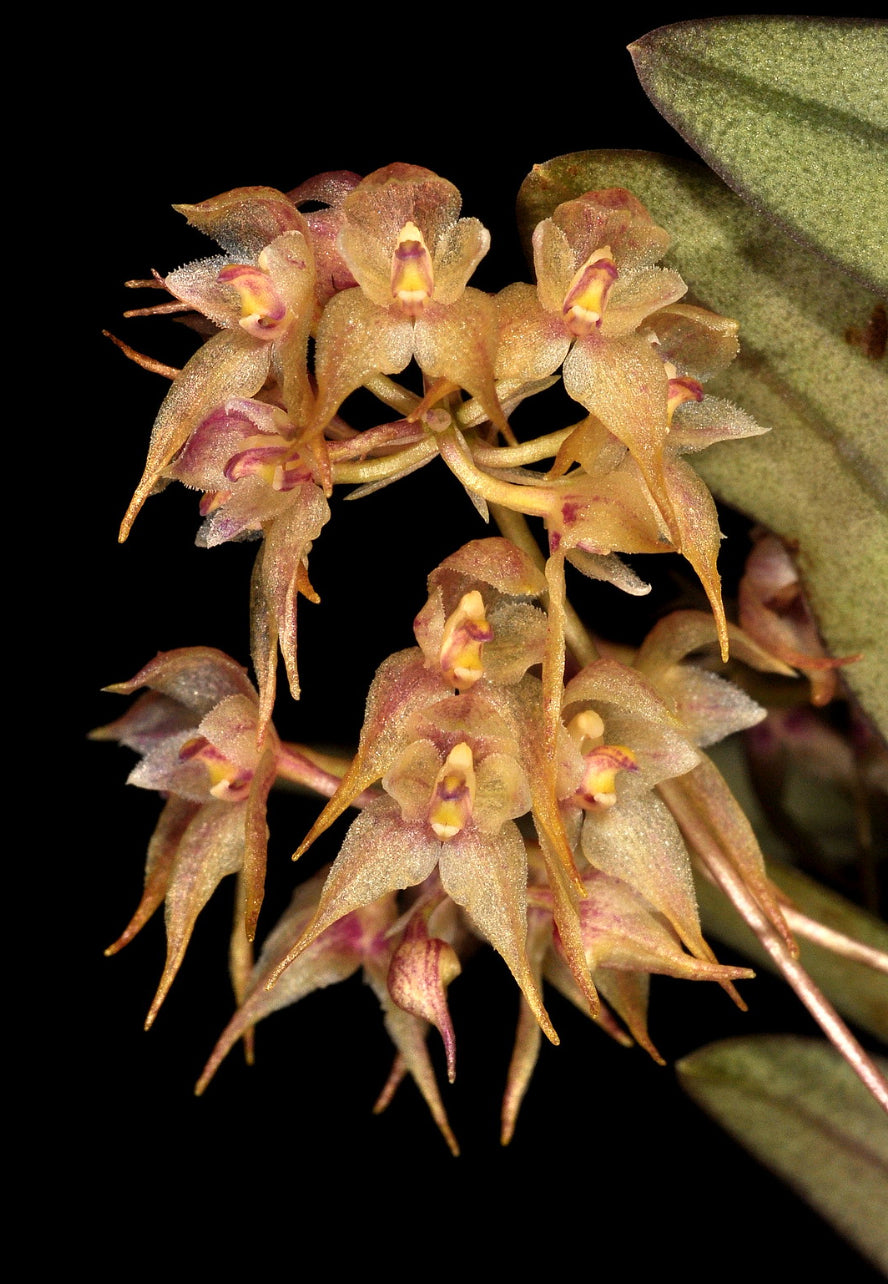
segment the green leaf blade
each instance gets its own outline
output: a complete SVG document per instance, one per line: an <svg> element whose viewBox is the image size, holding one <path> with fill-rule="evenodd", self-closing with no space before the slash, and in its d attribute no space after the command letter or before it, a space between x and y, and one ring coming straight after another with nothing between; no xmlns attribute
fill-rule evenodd
<svg viewBox="0 0 888 1284"><path fill-rule="evenodd" d="M888 582L888 454L885 450L888 388L884 347L870 342L885 314L879 299L843 274L824 267L823 263L755 213L709 172L697 165L646 152L593 151L562 156L535 168L522 186L518 205L523 234L528 241L537 222L550 215L557 205L590 190L622 185L634 192L675 239L664 262L681 272L695 301L740 322L741 355L726 373L707 385L707 391L735 401L772 432L740 443L722 443L694 457L694 466L718 496L794 544L805 586L825 640L833 656L862 653L864 658L842 670L844 678L888 739L888 638L884 587Z"/></svg>
<svg viewBox="0 0 888 1284"><path fill-rule="evenodd" d="M679 1080L689 1095L738 1141L775 1172L879 1268L888 1269L888 1153L888 1119L840 1055L824 1041L787 1036L762 1036L727 1040L700 1049L676 1064Z"/></svg>
<svg viewBox="0 0 888 1284"><path fill-rule="evenodd" d="M656 108L721 178L756 209L776 221L785 231L876 290L888 291L888 30L878 20L764 16L723 18L685 22L658 29L629 47L642 85Z"/></svg>

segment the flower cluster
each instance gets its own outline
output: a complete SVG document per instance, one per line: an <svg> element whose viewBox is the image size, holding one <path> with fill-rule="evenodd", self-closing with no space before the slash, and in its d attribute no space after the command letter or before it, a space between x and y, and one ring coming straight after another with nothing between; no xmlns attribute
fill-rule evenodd
<svg viewBox="0 0 888 1284"><path fill-rule="evenodd" d="M720 965L701 931L691 865L718 883L792 971L797 946L749 825L704 749L766 716L758 703L693 658L714 647L766 673L833 672L835 665L779 622L762 545L741 598L746 632L727 622L716 563L720 534L712 496L684 457L714 442L763 432L742 410L704 394L703 384L737 354L735 322L682 302L687 286L675 271L659 266L670 237L624 188L586 193L557 207L533 234L536 285L516 283L491 296L467 284L491 241L450 182L416 165L392 164L368 176L323 174L287 195L267 188L243 188L181 210L224 251L157 280L211 335L174 379L154 426L145 470L123 523L122 539L148 494L171 478L202 492L199 544L261 538L252 584L252 656L258 691L235 661L205 647L163 654L115 692L149 688L127 715L95 734L121 740L144 756L129 779L168 798L148 854L144 897L113 953L165 902L168 956L149 1024L180 966L197 915L224 876L236 873L239 907L230 957L238 1009L199 1083L202 1090L231 1046L266 1015L364 967L398 1054L382 1102L411 1073L451 1147L456 1149L425 1043L430 1024L441 1033L452 1080L457 1046L446 993L480 941L493 945L520 988L522 1010L503 1108L503 1139L510 1137L542 1036L559 1041L544 1004L544 982L555 985L620 1042L637 1041L659 1060L646 1025L650 974L716 981L732 995L749 970ZM337 484L376 490L440 456L486 519L492 510L505 535L467 543L428 576L428 600L413 622L417 645L385 659L372 682L356 756L339 764L305 747L282 744L272 725L279 648L293 697L299 697L295 617L299 594L317 602L307 557L328 522ZM621 659L599 650L566 601L565 563L634 595L649 590L620 555L679 551L697 572L711 610L673 612ZM297 780L330 798L295 855L299 856L351 807L358 809L328 870L303 884L253 966L251 947L263 894L266 796L276 779ZM508 419L516 405L559 384L578 408L578 421L519 442ZM383 406L380 422L359 431L347 422L349 398L364 388ZM541 517L549 546L542 556L524 518Z"/></svg>

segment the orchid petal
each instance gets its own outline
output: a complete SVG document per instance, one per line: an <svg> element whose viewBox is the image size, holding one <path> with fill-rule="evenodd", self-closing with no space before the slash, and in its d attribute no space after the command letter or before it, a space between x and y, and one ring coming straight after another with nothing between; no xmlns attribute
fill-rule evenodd
<svg viewBox="0 0 888 1284"><path fill-rule="evenodd" d="M739 352L738 325L736 321L704 308L682 303L675 303L647 319L646 328L656 335L660 358L675 366L679 375L693 377L703 383L729 366Z"/></svg>
<svg viewBox="0 0 888 1284"><path fill-rule="evenodd" d="M125 540L138 512L168 465L196 427L217 405L232 397L252 397L262 386L268 374L270 355L270 346L257 341L241 329L230 329L213 336L191 358L174 382L162 404L153 428L144 472L121 525L120 540Z"/></svg>
<svg viewBox="0 0 888 1284"><path fill-rule="evenodd" d="M497 836L484 835L473 829L465 829L453 839L441 845L439 864L442 885L455 902L463 908L482 934L503 957L545 1034L555 1045L559 1041L546 1012L528 959L526 947L527 925L526 903L527 885L527 859L524 843L516 826L510 822L504 825Z"/></svg>
<svg viewBox="0 0 888 1284"><path fill-rule="evenodd" d="M115 954L133 939L161 904L166 896L178 847L183 834L198 811L198 804L173 795L167 801L161 816L149 842L146 862L143 894L134 915L122 934L104 951L107 956Z"/></svg>
<svg viewBox="0 0 888 1284"><path fill-rule="evenodd" d="M211 801L200 807L185 831L178 847L165 898L165 914L167 941L167 956L161 980L146 1020L146 1028L150 1027L182 963L197 917L223 878L238 871L243 863L245 808L243 804Z"/></svg>
<svg viewBox="0 0 888 1284"><path fill-rule="evenodd" d="M351 766L294 856L298 858L316 838L332 824L363 790L381 778L411 740L410 720L415 713L442 698L441 676L426 669L422 653L417 647L391 655L378 669L369 691L358 750Z"/></svg>
<svg viewBox="0 0 888 1284"><path fill-rule="evenodd" d="M531 382L544 379L560 367L570 348L570 337L566 332L560 316L541 306L535 287L525 283L514 283L497 294L494 299L499 327L499 341L496 354L495 372L497 380Z"/></svg>
<svg viewBox="0 0 888 1284"><path fill-rule="evenodd" d="M701 936L689 857L678 828L666 806L651 793L642 798L621 800L610 810L587 816L582 833L582 848L585 856L596 869L621 879L635 889L672 924L689 950L699 958L712 959L712 953Z"/></svg>
<svg viewBox="0 0 888 1284"><path fill-rule="evenodd" d="M494 365L498 333L495 307L492 299L478 290L468 289L457 299L446 306L433 302L415 323L415 350L417 361L426 376L432 379L445 379L464 389L480 402L492 422L508 436L510 431L497 397L494 379Z"/></svg>
<svg viewBox="0 0 888 1284"><path fill-rule="evenodd" d="M434 278L434 300L440 304L451 305L459 299L479 262L487 254L490 244L490 233L476 218L464 218L445 230L435 245L433 252Z"/></svg>
<svg viewBox="0 0 888 1284"><path fill-rule="evenodd" d="M390 892L418 885L430 875L437 864L440 845L425 822L404 822L397 802L386 796L371 801L353 822L327 878L315 917L275 976L279 974L323 932L339 919Z"/></svg>
<svg viewBox="0 0 888 1284"><path fill-rule="evenodd" d="M675 302L687 292L687 286L679 274L673 270L656 267L648 267L620 275L608 297L606 309L601 320L600 333L603 338L611 339L631 334L654 312Z"/></svg>
<svg viewBox="0 0 888 1284"><path fill-rule="evenodd" d="M285 406L292 422L301 426L309 420L313 397L307 369L307 344L313 321L315 273L314 256L309 242L302 231L292 230L275 239L263 251L261 261L292 317L283 337L275 343L274 360Z"/></svg>
<svg viewBox="0 0 888 1284"><path fill-rule="evenodd" d="M164 279L164 288L177 299L201 313L222 329L236 326L241 315L241 303L239 293L227 282L219 279L220 272L231 262L225 255L217 255L188 263L168 274Z"/></svg>
<svg viewBox="0 0 888 1284"><path fill-rule="evenodd" d="M292 229L305 230L305 221L290 198L273 188L257 186L234 189L197 204L177 204L172 207L184 215L190 224L214 239L237 262L252 262L264 247L277 237Z"/></svg>
<svg viewBox="0 0 888 1284"><path fill-rule="evenodd" d="M413 325L410 319L391 308L381 308L364 295L360 289L350 289L335 295L326 306L318 327L316 352L317 400L312 422L315 429L322 429L333 417L347 396L374 375L398 373L407 366L413 353Z"/></svg>
<svg viewBox="0 0 888 1284"><path fill-rule="evenodd" d="M93 740L115 740L145 756L166 739L198 725L199 716L184 707L181 703L159 692L149 691L138 699L123 716L108 724L90 731L89 738Z"/></svg>
<svg viewBox="0 0 888 1284"><path fill-rule="evenodd" d="M413 917L403 940L392 956L387 979L387 988L392 999L403 1010L434 1025L441 1035L446 1054L448 1079L452 1083L455 1078L455 1038L446 998L446 988L462 972L457 954L448 942L429 935L425 914L418 914Z"/></svg>
<svg viewBox="0 0 888 1284"><path fill-rule="evenodd" d="M700 451L720 441L735 440L763 435L771 430L767 427L763 427L744 411L730 402L716 397L705 396L701 402L689 401L677 407L670 431L669 447L677 453L682 454Z"/></svg>

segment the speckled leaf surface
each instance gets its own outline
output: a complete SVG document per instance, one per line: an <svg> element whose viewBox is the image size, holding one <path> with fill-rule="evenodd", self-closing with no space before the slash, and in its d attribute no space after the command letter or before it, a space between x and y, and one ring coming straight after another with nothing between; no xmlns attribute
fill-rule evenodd
<svg viewBox="0 0 888 1284"><path fill-rule="evenodd" d="M803 243L837 263L873 289L888 289L888 26L879 20L776 16L720 18L682 22L653 31L629 47L642 85L656 107L719 176L747 201Z"/></svg>
<svg viewBox="0 0 888 1284"><path fill-rule="evenodd" d="M882 1110L840 1055L824 1041L786 1036L763 1036L728 1040L702 1048L677 1064L679 1079L692 1098L759 1159L789 1184L877 1266L888 1267L888 1220L879 1212L888 1206L888 1122Z"/></svg>
<svg viewBox="0 0 888 1284"><path fill-rule="evenodd" d="M560 157L534 169L522 185L518 214L527 243L537 222L549 216L557 204L591 190L624 185L636 194L674 238L664 263L677 269L691 286L689 298L740 322L741 356L706 388L731 399L773 431L747 441L721 443L695 456L694 465L717 495L793 543L807 593L829 650L836 656L863 652L864 658L842 672L868 713L888 737L888 612L884 601L888 576L888 372L884 352L884 308L876 296L824 263L756 214L709 172L697 165L642 151L591 151Z"/></svg>

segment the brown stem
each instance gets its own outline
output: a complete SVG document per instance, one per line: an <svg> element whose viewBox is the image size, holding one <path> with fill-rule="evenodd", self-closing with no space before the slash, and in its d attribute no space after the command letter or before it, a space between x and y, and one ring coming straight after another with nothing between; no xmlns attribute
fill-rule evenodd
<svg viewBox="0 0 888 1284"><path fill-rule="evenodd" d="M277 776L327 797L332 797L352 763L346 756L327 754L302 745L283 742L277 762ZM372 790L365 790L355 798L351 806L362 807L367 805L377 794Z"/></svg>
<svg viewBox="0 0 888 1284"><path fill-rule="evenodd" d="M791 956L785 944L768 920L731 865L715 839L702 825L694 823L694 818L683 804L681 796L668 788L668 782L660 787L688 841L694 846L701 860L719 886L757 937L776 965L827 1036L882 1107L888 1114L888 1085L876 1066L799 962Z"/></svg>
<svg viewBox="0 0 888 1284"><path fill-rule="evenodd" d="M789 927L797 934L828 950L845 958L862 963L884 973L888 973L888 956L885 952L854 939L811 918L794 908L784 904L781 909Z"/></svg>

